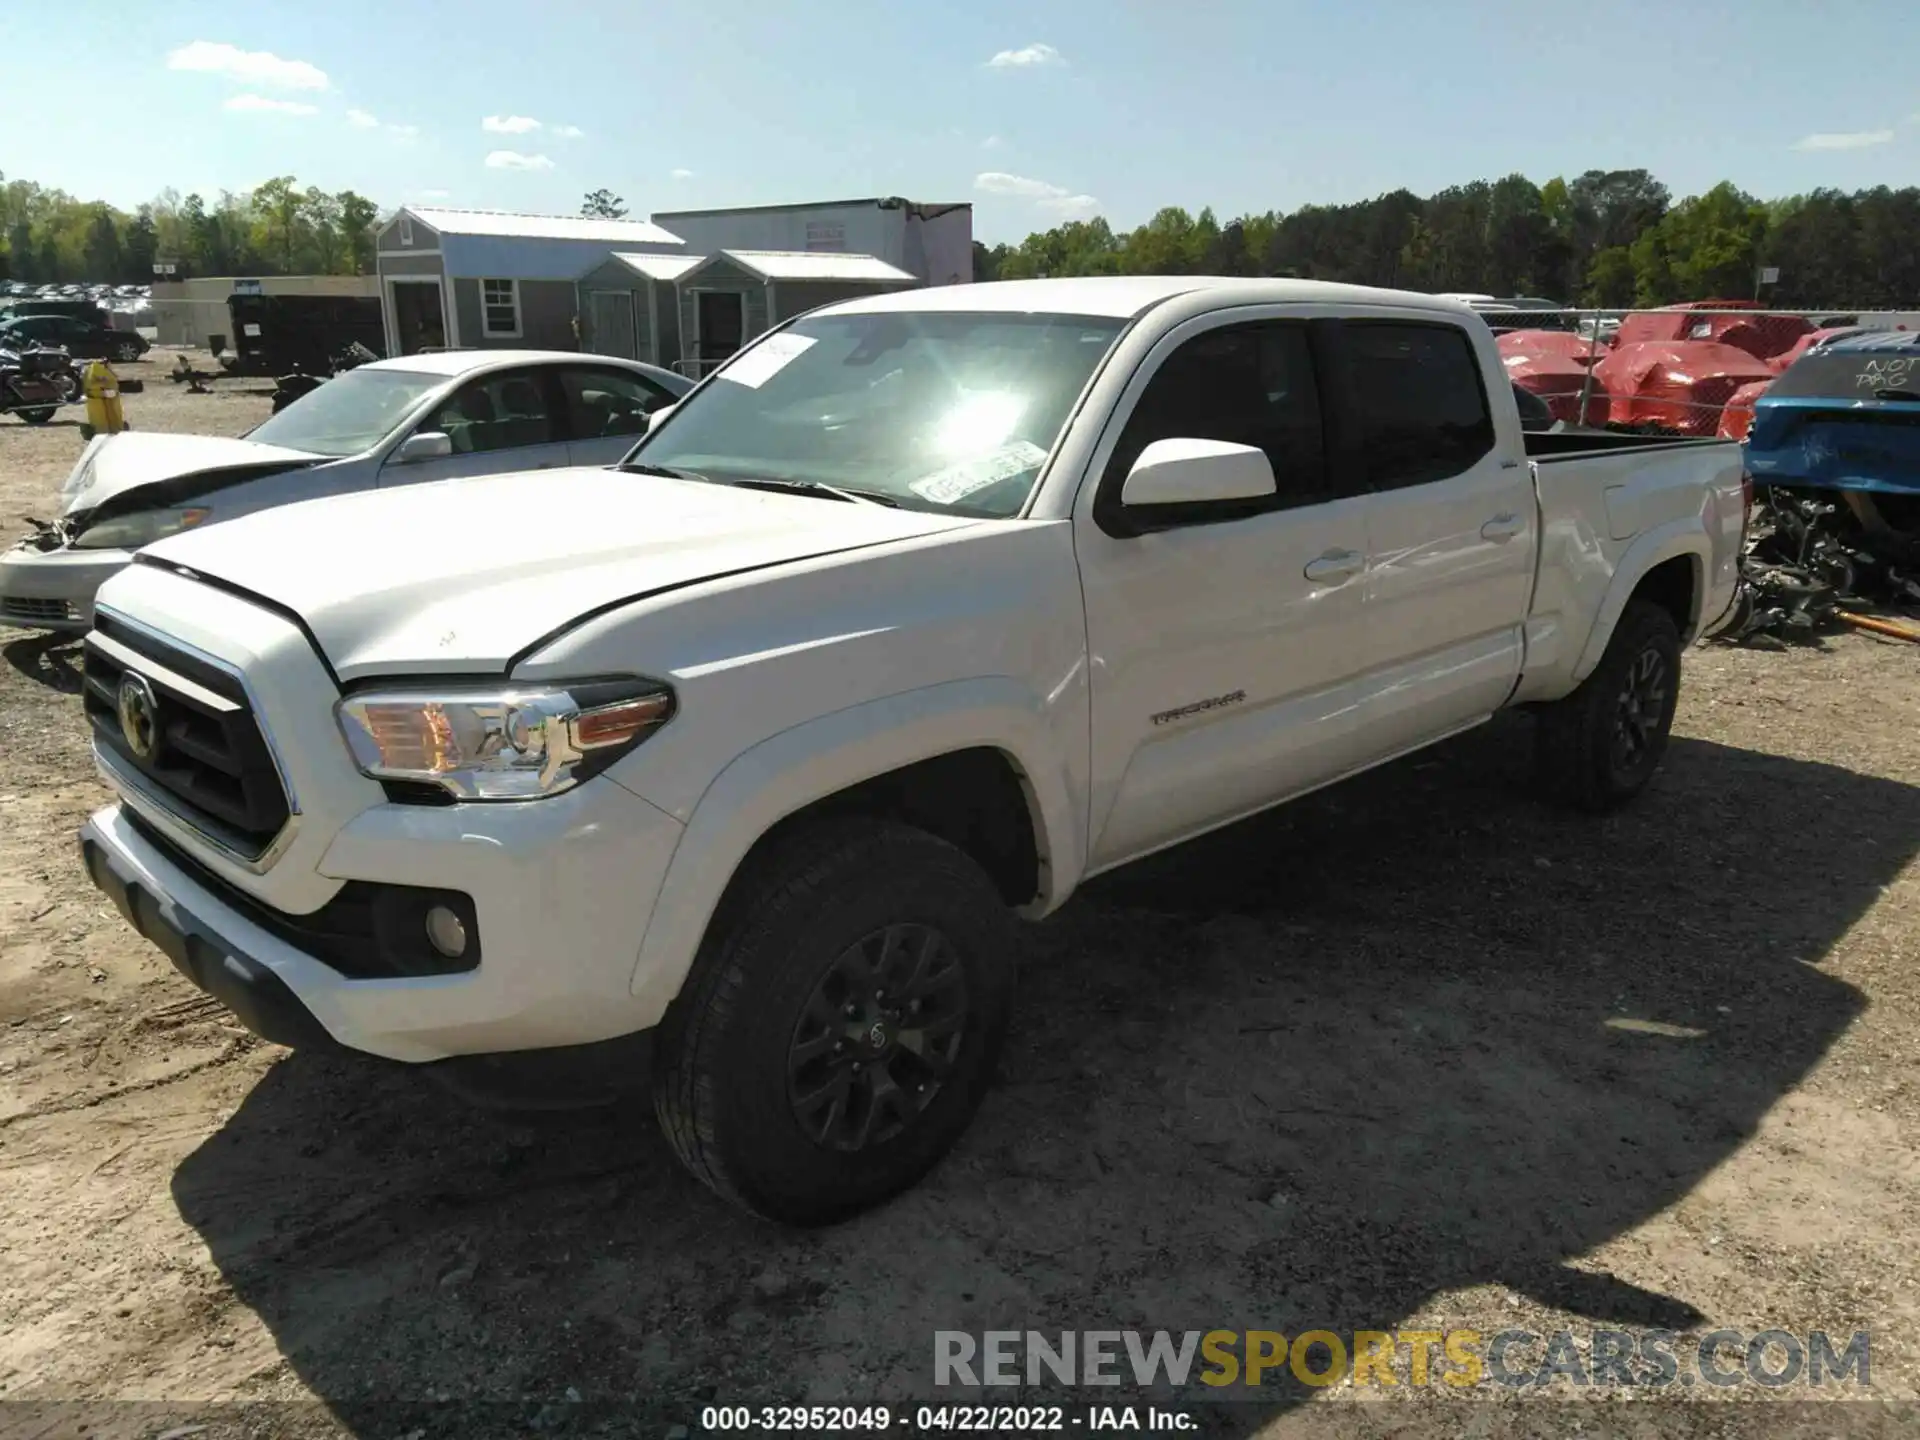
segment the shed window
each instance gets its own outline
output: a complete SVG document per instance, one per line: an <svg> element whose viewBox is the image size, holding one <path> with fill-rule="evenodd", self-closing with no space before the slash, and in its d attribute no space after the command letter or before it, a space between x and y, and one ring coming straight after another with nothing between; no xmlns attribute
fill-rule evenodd
<svg viewBox="0 0 1920 1440"><path fill-rule="evenodd" d="M483 334L489 338L519 338L522 332L517 279L482 279L480 283L483 318Z"/></svg>
<svg viewBox="0 0 1920 1440"><path fill-rule="evenodd" d="M403 213L398 220L398 236L400 244L404 247L411 247L413 243L413 232L410 218Z"/></svg>

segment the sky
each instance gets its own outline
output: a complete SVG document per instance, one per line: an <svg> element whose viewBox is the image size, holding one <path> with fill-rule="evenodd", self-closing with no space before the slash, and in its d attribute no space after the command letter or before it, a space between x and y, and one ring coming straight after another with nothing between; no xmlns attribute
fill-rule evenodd
<svg viewBox="0 0 1920 1440"><path fill-rule="evenodd" d="M115 9L111 27L24 2L0 6L0 172L130 208L166 187L211 196L286 173L329 190L352 188L378 201L573 214L586 190L611 188L634 213L896 194L927 202L973 201L976 237L991 243L1097 213L1126 230L1167 204L1231 214L1364 199L1401 186L1418 192L1519 171L1538 181L1591 168L1647 167L1681 196L1728 178L1763 198L1817 188L1920 184L1920 91L1875 81L1920 64L1920 5L1848 0L1614 0L1592 8L1485 0L987 0L940 8L921 0L701 0L680 4L387 0L250 0L247 5L170 2Z"/></svg>

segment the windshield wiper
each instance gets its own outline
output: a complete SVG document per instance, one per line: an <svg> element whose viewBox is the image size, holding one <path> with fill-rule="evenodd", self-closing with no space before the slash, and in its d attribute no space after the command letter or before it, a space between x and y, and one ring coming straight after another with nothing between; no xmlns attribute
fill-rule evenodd
<svg viewBox="0 0 1920 1440"><path fill-rule="evenodd" d="M615 467L626 472L711 483L711 477L699 472L688 469L661 465L648 462L624 462Z"/></svg>
<svg viewBox="0 0 1920 1440"><path fill-rule="evenodd" d="M1920 392L1909 389L1884 388L1873 392L1875 400L1901 400L1920 401Z"/></svg>
<svg viewBox="0 0 1920 1440"><path fill-rule="evenodd" d="M892 497L875 492L847 489L822 482L802 479L767 477L749 477L730 482L743 488L755 488L825 496L855 503L868 503L890 508L900 508L899 502Z"/></svg>

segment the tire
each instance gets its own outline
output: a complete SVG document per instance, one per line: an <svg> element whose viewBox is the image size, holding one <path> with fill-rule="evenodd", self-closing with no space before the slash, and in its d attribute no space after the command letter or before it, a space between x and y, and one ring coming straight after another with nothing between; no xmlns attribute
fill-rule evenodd
<svg viewBox="0 0 1920 1440"><path fill-rule="evenodd" d="M23 422L32 425L44 425L52 420L56 412L56 406L37 406L18 409L16 412Z"/></svg>
<svg viewBox="0 0 1920 1440"><path fill-rule="evenodd" d="M827 1224L882 1202L919 1181L965 1131L989 1085L1010 1014L1015 976L1013 918L985 872L959 849L923 831L887 820L854 816L803 827L744 872L716 914L686 984L656 1032L653 1093L657 1118L669 1143L689 1170L721 1196L764 1218L795 1225ZM889 982L902 987L884 1009L898 1018L898 1039L866 987L885 993ZM877 1079L901 1108L872 1102ZM841 1099L807 1105L800 1096L816 1091ZM938 1067L921 1062L920 1053L940 1055ZM879 961L865 979L860 959ZM941 943L922 951L929 933Z"/></svg>
<svg viewBox="0 0 1920 1440"><path fill-rule="evenodd" d="M1677 702L1681 670L1679 634L1672 616L1651 601L1630 600L1597 667L1570 695L1540 710L1536 734L1536 768L1542 789L1556 802L1594 813L1611 811L1637 796L1655 773L1666 751Z"/></svg>
<svg viewBox="0 0 1920 1440"><path fill-rule="evenodd" d="M131 342L119 342L114 348L112 358L122 363L129 363L138 362L142 357L143 351L137 343Z"/></svg>

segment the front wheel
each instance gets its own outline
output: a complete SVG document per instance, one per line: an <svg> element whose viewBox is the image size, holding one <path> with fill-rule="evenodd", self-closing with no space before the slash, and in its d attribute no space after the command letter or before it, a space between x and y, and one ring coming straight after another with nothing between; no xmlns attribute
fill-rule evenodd
<svg viewBox="0 0 1920 1440"><path fill-rule="evenodd" d="M18 409L16 412L23 422L32 425L43 425L52 420L56 412L56 406L36 406Z"/></svg>
<svg viewBox="0 0 1920 1440"><path fill-rule="evenodd" d="M795 832L742 877L710 929L692 972L657 1033L654 1092L657 1117L669 1142L690 1171L724 1197L765 1218L802 1225L831 1222L877 1204L915 1183L943 1156L969 1124L988 1086L1010 1013L1015 969L1013 921L988 876L965 853L926 832L887 820L857 817L820 823Z"/></svg>
<svg viewBox="0 0 1920 1440"><path fill-rule="evenodd" d="M1537 769L1543 789L1556 801L1596 813L1614 809L1636 796L1650 780L1666 751L1677 703L1681 661L1678 629L1671 615L1650 601L1630 600L1596 669L1569 695L1539 712L1536 740Z"/></svg>

